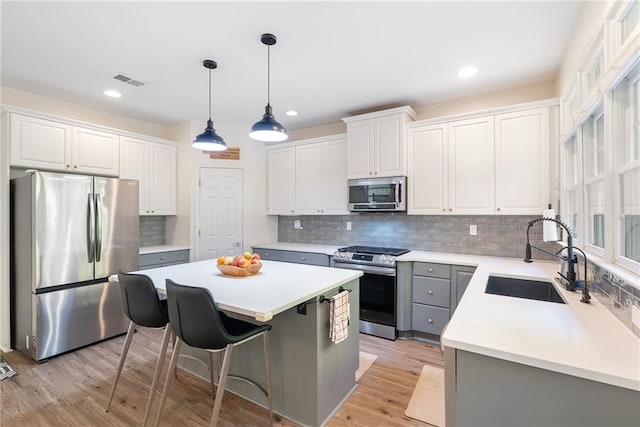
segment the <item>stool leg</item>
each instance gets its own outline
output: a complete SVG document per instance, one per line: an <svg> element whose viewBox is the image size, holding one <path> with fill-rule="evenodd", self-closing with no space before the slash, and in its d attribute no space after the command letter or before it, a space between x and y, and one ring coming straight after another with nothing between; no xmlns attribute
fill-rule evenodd
<svg viewBox="0 0 640 427"><path fill-rule="evenodd" d="M273 425L273 412L272 401L271 386L270 365L269 352L268 331L265 331L263 335L264 353L265 364L266 380L267 399L268 401L269 417L270 425Z"/></svg>
<svg viewBox="0 0 640 427"><path fill-rule="evenodd" d="M160 422L164 406L173 380L173 376L172 374L174 370L178 360L180 351L182 344L182 340L176 338L175 344L170 364L168 370L165 382L163 393L161 399L155 426L157 427Z"/></svg>
<svg viewBox="0 0 640 427"><path fill-rule="evenodd" d="M107 405L106 412L108 412L117 386L126 357L133 337L135 326L132 320L129 325L125 341L123 347L119 364L115 379L110 393L109 400Z"/></svg>
<svg viewBox="0 0 640 427"><path fill-rule="evenodd" d="M143 420L143 427L147 425L147 423L151 410L159 379L166 356L168 341L171 334L170 329L170 325L166 324L165 330L161 347L155 369L153 379L149 396Z"/></svg>
<svg viewBox="0 0 640 427"><path fill-rule="evenodd" d="M211 386L212 390L212 397L216 398L215 397L215 388L214 375L213 356L213 352L208 351L209 370Z"/></svg>
<svg viewBox="0 0 640 427"><path fill-rule="evenodd" d="M228 344L225 350L225 354L223 362L216 394L212 416L210 425L213 427L217 425L218 418L221 406L226 385L227 376L229 369L233 347L233 344Z"/></svg>

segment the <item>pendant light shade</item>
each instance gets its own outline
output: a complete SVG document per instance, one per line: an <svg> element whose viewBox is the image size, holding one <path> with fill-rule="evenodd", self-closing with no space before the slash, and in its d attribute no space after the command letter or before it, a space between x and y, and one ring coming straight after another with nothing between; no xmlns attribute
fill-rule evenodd
<svg viewBox="0 0 640 427"><path fill-rule="evenodd" d="M209 70L209 117L205 131L197 136L192 143L192 147L204 151L224 151L227 149L227 145L222 137L218 135L213 127L213 122L211 118L211 70L216 69L218 64L212 60L203 60L203 66Z"/></svg>
<svg viewBox="0 0 640 427"><path fill-rule="evenodd" d="M276 43L276 37L272 34L266 33L261 35L261 42L268 47L268 95L267 104L265 108L265 113L262 118L252 126L249 135L253 139L266 142L277 142L286 140L288 137L287 132L283 125L276 120L272 112L272 108L270 104L270 47Z"/></svg>

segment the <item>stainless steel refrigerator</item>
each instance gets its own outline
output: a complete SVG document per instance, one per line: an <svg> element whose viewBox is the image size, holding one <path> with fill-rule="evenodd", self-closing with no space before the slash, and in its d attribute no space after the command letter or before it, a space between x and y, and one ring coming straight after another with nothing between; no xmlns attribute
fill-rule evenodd
<svg viewBox="0 0 640 427"><path fill-rule="evenodd" d="M139 259L138 181L68 174L29 171L26 175L10 180L11 265L11 311L12 347L38 361L123 333L127 330L128 322L123 313L118 284L108 282L108 277L116 272L138 270Z"/></svg>

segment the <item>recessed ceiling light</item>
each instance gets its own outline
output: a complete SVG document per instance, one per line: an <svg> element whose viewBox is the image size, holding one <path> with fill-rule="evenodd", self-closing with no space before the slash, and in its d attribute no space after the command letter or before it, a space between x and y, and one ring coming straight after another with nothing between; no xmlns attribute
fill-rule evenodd
<svg viewBox="0 0 640 427"><path fill-rule="evenodd" d="M111 90L106 90L102 93L104 93L104 95L114 98L121 98L122 96L123 95L119 92L115 90L109 89Z"/></svg>
<svg viewBox="0 0 640 427"><path fill-rule="evenodd" d="M461 68L458 73L458 77L461 78L468 78L473 76L477 73L478 69L474 67L469 65Z"/></svg>
<svg viewBox="0 0 640 427"><path fill-rule="evenodd" d="M288 116L297 116L298 114L298 112L293 110L290 110L284 113Z"/></svg>

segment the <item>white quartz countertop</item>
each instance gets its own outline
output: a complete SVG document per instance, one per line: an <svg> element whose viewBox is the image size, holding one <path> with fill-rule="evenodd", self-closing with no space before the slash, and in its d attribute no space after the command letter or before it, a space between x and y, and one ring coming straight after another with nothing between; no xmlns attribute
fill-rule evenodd
<svg viewBox="0 0 640 427"><path fill-rule="evenodd" d="M203 287L210 291L220 309L252 317L261 322L267 322L274 316L313 298L326 293L326 297L333 296L332 290L362 276L362 272L350 270L299 264L270 261L264 261L261 270L255 276L237 277L224 275L217 269L215 259L145 270L136 273L144 274L150 277L159 291L164 291L167 277L180 284Z"/></svg>
<svg viewBox="0 0 640 427"><path fill-rule="evenodd" d="M301 252L316 253L329 255L333 255L340 247L346 246L344 245L339 246L315 244L282 242L273 242L269 243L255 244L251 245L252 248L260 248L276 250L296 251Z"/></svg>
<svg viewBox="0 0 640 427"><path fill-rule="evenodd" d="M397 261L418 261L473 266L477 267L465 293L441 338L442 343L446 346L475 353L640 391L640 340L611 313L592 295L591 304L580 303L581 291L569 292L552 279L557 276L558 262L535 261L529 265L518 259L413 251L399 257ZM551 281L568 304L560 304L484 293L489 275Z"/></svg>
<svg viewBox="0 0 640 427"><path fill-rule="evenodd" d="M189 250L190 248L189 246L173 245L155 245L151 246L144 246L139 248L139 254L144 255L142 254L147 254L165 252L175 251L182 250Z"/></svg>

